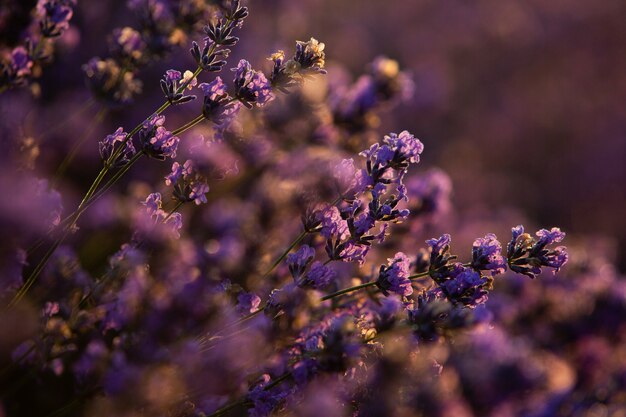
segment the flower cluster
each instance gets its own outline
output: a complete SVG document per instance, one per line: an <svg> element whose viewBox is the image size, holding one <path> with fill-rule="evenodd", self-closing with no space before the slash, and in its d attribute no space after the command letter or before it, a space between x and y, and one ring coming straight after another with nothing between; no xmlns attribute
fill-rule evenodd
<svg viewBox="0 0 626 417"><path fill-rule="evenodd" d="M165 116L154 115L143 124L142 128L138 133L139 142L142 150L145 154L156 159L163 160L176 157L176 153L180 139L169 131L164 126Z"/></svg>
<svg viewBox="0 0 626 417"><path fill-rule="evenodd" d="M565 234L557 228L553 228L550 230L542 229L535 233L538 238L534 238L529 234L524 232L524 229L522 225L512 228L512 238L507 247L508 264L511 270L528 276L534 278L541 273L541 267L548 267L553 268L555 273L568 261L568 254L565 247L561 246L551 249L546 246L563 241Z"/></svg>
<svg viewBox="0 0 626 417"><path fill-rule="evenodd" d="M35 78L39 76L39 69L50 57L53 39L61 36L68 28L76 6L76 0L38 0L32 13L33 19L29 27L24 32L24 45L13 47L10 51L4 48L0 49L0 92L16 87L27 85Z"/></svg>
<svg viewBox="0 0 626 417"><path fill-rule="evenodd" d="M106 163L116 166L121 166L127 164L132 156L135 155L136 151L131 139L130 141L128 135L121 126L113 133L106 136L103 140L99 142L99 150L102 160ZM115 152L121 150L118 154ZM118 143L120 147L118 148Z"/></svg>
<svg viewBox="0 0 626 417"><path fill-rule="evenodd" d="M280 50L271 55L269 60L273 62L273 68L269 78L272 86L285 93L289 93L289 88L294 86L301 82L307 76L315 74L325 74L325 54L324 52L325 44L318 42L315 38L311 38L308 42L297 41L295 54L292 59L286 60L284 51Z"/></svg>
<svg viewBox="0 0 626 417"><path fill-rule="evenodd" d="M338 88L331 93L330 101L334 122L352 132L359 132L367 129L376 124L375 110L385 104L407 99L412 96L414 87L410 77L405 73L400 71L398 62L383 56L379 56L369 66L369 73L362 76L352 85L348 87Z"/></svg>
<svg viewBox="0 0 626 417"><path fill-rule="evenodd" d="M192 160L188 160L182 165L177 162L173 163L171 173L165 177L165 181L166 185L174 187L173 196L179 201L183 203L192 201L199 205L207 202L206 194L210 190L205 178L196 169Z"/></svg>

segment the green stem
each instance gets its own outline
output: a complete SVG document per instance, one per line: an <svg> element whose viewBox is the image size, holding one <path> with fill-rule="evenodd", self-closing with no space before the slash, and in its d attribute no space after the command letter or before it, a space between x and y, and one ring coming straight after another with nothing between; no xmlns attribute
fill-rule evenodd
<svg viewBox="0 0 626 417"><path fill-rule="evenodd" d="M217 410L213 413L209 415L205 416L208 417L217 417L222 415L238 407L246 405L251 405L251 404L247 399L243 399L233 403L225 405L225 406Z"/></svg>
<svg viewBox="0 0 626 417"><path fill-rule="evenodd" d="M93 98L89 98L82 104L80 109L76 111L59 123L50 127L45 129L45 131L39 137L40 141L43 141L43 139L55 132L64 127L72 120L78 116L89 110L96 103Z"/></svg>
<svg viewBox="0 0 626 417"><path fill-rule="evenodd" d="M346 288L327 295L322 297L320 301L325 301L342 295L345 294L356 291L373 286L377 283L374 281L370 282L369 282L355 286Z"/></svg>
<svg viewBox="0 0 626 417"><path fill-rule="evenodd" d="M366 288L376 285L376 281L372 281L366 283L343 289L327 295L322 297L320 301L325 301L339 296L360 290ZM408 279L412 280L414 279L428 276L431 272L427 271L426 272L415 274L408 277ZM469 264L463 265L468 266Z"/></svg>
<svg viewBox="0 0 626 417"><path fill-rule="evenodd" d="M63 232L61 236L57 239L44 255L43 257L29 276L23 285L18 291L8 305L9 308L18 303L32 286L54 252L65 239L68 235L84 211L118 181L143 154L139 152L119 171L110 179L96 195L93 195L93 185L88 193L92 198L84 198L72 218L70 223ZM99 184L102 180L103 176L99 175L97 183Z"/></svg>
<svg viewBox="0 0 626 417"><path fill-rule="evenodd" d="M81 146L85 143L86 139L91 135L91 133L95 128L103 119L107 112L107 108L103 108L95 115L95 122L90 124L87 130L81 139L75 144L67 155L63 160L59 166L51 182L51 188L55 188L56 185L65 171L76 155Z"/></svg>
<svg viewBox="0 0 626 417"><path fill-rule="evenodd" d="M306 235L308 231L304 230L300 234L292 243L280 256L271 266L265 273L262 278L266 278L276 267L289 253Z"/></svg>
<svg viewBox="0 0 626 417"><path fill-rule="evenodd" d="M200 115L184 125L173 131L172 130L172 134L176 136L182 133L198 124L204 120L204 116L202 114Z"/></svg>

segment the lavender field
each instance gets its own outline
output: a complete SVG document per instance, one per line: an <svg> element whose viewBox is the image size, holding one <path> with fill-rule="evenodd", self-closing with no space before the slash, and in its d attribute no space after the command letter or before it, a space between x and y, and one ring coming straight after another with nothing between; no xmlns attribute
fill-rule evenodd
<svg viewBox="0 0 626 417"><path fill-rule="evenodd" d="M623 1L535 0L523 1L379 0L3 0L0 6L0 156L0 417L214 417L218 416L385 417L626 417L626 5Z"/></svg>

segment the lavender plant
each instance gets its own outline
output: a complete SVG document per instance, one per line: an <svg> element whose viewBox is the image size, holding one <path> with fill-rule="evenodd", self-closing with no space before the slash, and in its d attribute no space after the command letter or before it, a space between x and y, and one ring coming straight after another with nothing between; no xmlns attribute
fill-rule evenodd
<svg viewBox="0 0 626 417"><path fill-rule="evenodd" d="M57 191L44 179L7 158L11 176L0 181L1 191L17 197L3 209L2 226L11 233L2 246L2 299L0 358L0 415L173 416L187 417L296 415L309 416L565 415L596 400L616 405L624 394L622 366L594 369L601 352L619 357L623 343L621 333L607 338L601 320L623 312L623 286L618 274L592 254L587 265L574 247L571 264L560 228L542 229L531 235L521 225L511 228L511 240L499 241L501 225L451 220L452 179L441 169L422 170L431 146L405 130L384 135L377 131L386 109L410 101L414 90L410 76L392 58L378 57L355 83L338 79L326 65L326 45L314 38L296 42L293 55L280 50L269 55L265 70L255 68L256 56L231 60L245 44L249 10L237 0L212 4L205 2L147 0L127 4L139 17L139 26L112 30L110 58L90 60L83 68L89 90L113 109L121 105L140 121L134 128L124 127L126 111L109 114L116 124L91 145L99 158L97 174L80 192L65 183ZM177 53L174 47L185 43L201 27L203 40L190 42L191 68L174 59L159 81L161 105L148 111L137 104L159 88L144 82L143 94L136 74ZM40 26L50 39L66 29L71 9L61 8ZM591 317L570 316L583 292L598 308ZM464 257L453 254L451 235L467 246ZM564 359L555 335L566 333L569 349ZM585 320L589 335L574 332L574 320ZM587 376L603 387L593 390ZM19 220L5 223L5 212Z"/></svg>

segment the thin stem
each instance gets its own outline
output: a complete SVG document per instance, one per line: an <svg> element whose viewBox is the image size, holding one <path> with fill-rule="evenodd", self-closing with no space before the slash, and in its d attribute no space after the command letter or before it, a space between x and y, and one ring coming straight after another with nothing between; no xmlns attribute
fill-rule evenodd
<svg viewBox="0 0 626 417"><path fill-rule="evenodd" d="M322 297L320 301L325 301L342 295L345 294L356 291L373 286L377 283L374 281L370 282L369 282L355 286L346 288L327 295Z"/></svg>
<svg viewBox="0 0 626 417"><path fill-rule="evenodd" d="M89 110L96 103L93 98L89 98L82 104L80 109L72 113L70 116L59 123L53 126L48 128L38 137L42 140L51 134L55 132L68 124L71 120Z"/></svg>
<svg viewBox="0 0 626 417"><path fill-rule="evenodd" d="M12 307L23 298L26 293L32 286L54 252L65 239L84 211L94 202L119 180L144 153L139 152L119 171L115 174L93 198L87 199L84 198L79 207L71 219L70 224L48 250L27 279L22 287L18 291L8 305L8 307Z"/></svg>
<svg viewBox="0 0 626 417"><path fill-rule="evenodd" d="M373 281L343 289L327 295L322 297L320 301L325 301L336 297L356 291L376 285L376 281ZM427 276L431 273L428 271L416 274L407 277L411 280ZM464 266L469 266L469 264L465 264Z"/></svg>
<svg viewBox="0 0 626 417"><path fill-rule="evenodd" d="M204 115L201 114L189 122L184 125L173 131L172 132L173 135L178 135L193 127L198 124L204 120Z"/></svg>
<svg viewBox="0 0 626 417"><path fill-rule="evenodd" d="M245 406L243 405L252 404L246 399L242 399L240 400L230 404L228 404L212 413L212 414L205 416L208 417L215 417L220 416L240 406Z"/></svg>
<svg viewBox="0 0 626 417"><path fill-rule="evenodd" d="M412 280L417 278L429 276L431 272L427 271L425 272L424 272L412 275L407 278L411 280Z"/></svg>
<svg viewBox="0 0 626 417"><path fill-rule="evenodd" d="M244 397L243 399L237 401L227 405L219 409L213 413L206 416L207 417L216 417L222 415L227 412L231 410L240 406L247 405L251 407L252 403ZM291 377L291 372L286 372L264 387L263 390L266 391L274 387Z"/></svg>
<svg viewBox="0 0 626 417"><path fill-rule="evenodd" d="M51 187L54 188L69 165L77 154L79 149L83 145L97 125L103 120L108 110L106 108L102 108L95 116L95 121L91 123L87 130L81 139L76 143L74 145L70 151L63 160L56 171L53 179L51 182Z"/></svg>
<svg viewBox="0 0 626 417"><path fill-rule="evenodd" d="M285 251L281 254L279 258L275 260L275 261L268 270L264 273L263 278L266 278L276 267L289 253L306 235L308 232L304 229L300 234Z"/></svg>

